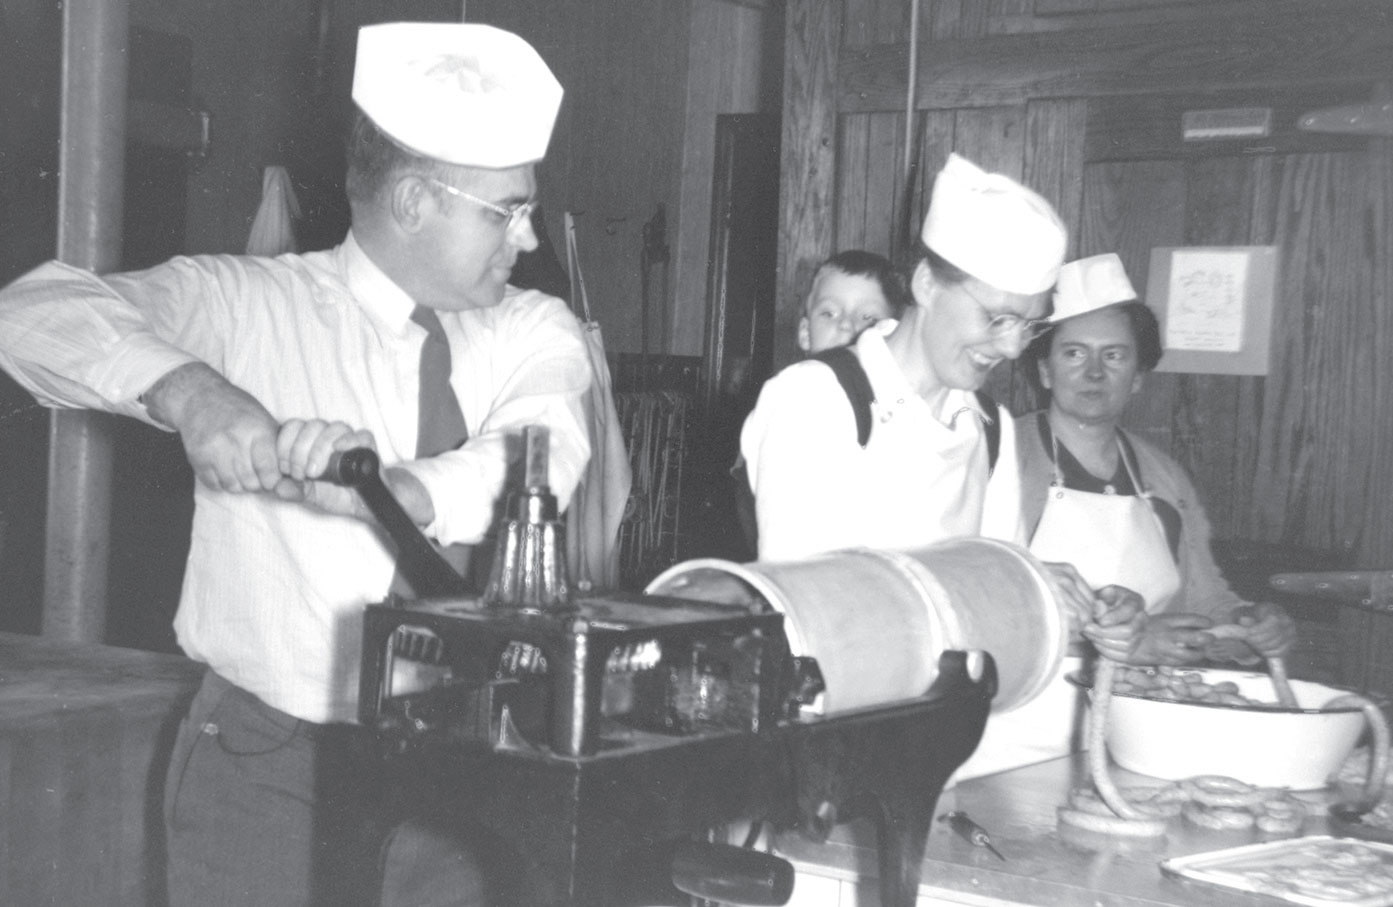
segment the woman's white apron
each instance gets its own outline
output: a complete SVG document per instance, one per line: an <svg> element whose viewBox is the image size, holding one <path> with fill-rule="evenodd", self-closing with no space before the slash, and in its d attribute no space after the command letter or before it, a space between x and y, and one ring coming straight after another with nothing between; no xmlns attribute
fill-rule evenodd
<svg viewBox="0 0 1393 907"><path fill-rule="evenodd" d="M1110 584L1125 586L1143 596L1148 614L1161 610L1180 590L1181 578L1163 528L1124 446L1118 441L1119 453L1138 495L1102 494L1065 489L1058 465L1058 445L1054 445L1055 476L1040 521L1030 542L1030 552L1042 561L1071 563L1094 590ZM1067 656L1046 688L1034 699L1009 712L991 715L977 750L953 777L962 780L1066 755L1079 749L1083 738L1083 691L1064 678L1082 668L1081 656Z"/></svg>

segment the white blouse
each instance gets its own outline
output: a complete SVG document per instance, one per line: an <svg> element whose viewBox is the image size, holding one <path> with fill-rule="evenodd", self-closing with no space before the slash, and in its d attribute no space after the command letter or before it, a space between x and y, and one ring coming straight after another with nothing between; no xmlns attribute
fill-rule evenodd
<svg viewBox="0 0 1393 907"><path fill-rule="evenodd" d="M760 560L788 560L851 547L909 550L951 537L987 536L1023 545L1025 537L1020 515L1020 484L1012 422L1002 410L999 457L988 481L988 455L982 420L986 418L972 392L950 390L941 415L910 388L893 360L884 338L897 324L889 319L864 332L854 347L874 389L873 428L866 448L858 446L852 407L831 369L814 360L792 364L768 381L742 430L741 445L756 502Z"/></svg>

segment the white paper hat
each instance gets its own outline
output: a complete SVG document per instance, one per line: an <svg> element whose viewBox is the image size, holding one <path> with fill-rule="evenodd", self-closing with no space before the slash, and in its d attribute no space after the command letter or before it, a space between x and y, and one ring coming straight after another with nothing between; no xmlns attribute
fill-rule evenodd
<svg viewBox="0 0 1393 907"><path fill-rule="evenodd" d="M1004 175L988 173L955 153L950 155L934 184L930 206L921 231L921 239L931 250L974 277L1000 290L1027 295L1047 291L1055 282L1066 249L1067 231L1051 205L1042 197Z"/></svg>
<svg viewBox="0 0 1393 907"><path fill-rule="evenodd" d="M1053 310L1049 321L1056 322L1112 305L1137 300L1137 294L1126 273L1120 257L1114 253L1106 253L1068 262L1061 267L1053 298Z"/></svg>
<svg viewBox="0 0 1393 907"><path fill-rule="evenodd" d="M448 163L488 168L508 168L543 158L564 91L537 52L525 40L507 31L480 24L402 22L365 26L359 32L352 96L357 105L387 135L410 150Z"/></svg>

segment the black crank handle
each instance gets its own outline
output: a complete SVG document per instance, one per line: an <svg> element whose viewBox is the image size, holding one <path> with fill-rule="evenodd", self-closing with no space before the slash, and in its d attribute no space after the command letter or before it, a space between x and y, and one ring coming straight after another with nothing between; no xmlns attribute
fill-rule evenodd
<svg viewBox="0 0 1393 907"><path fill-rule="evenodd" d="M356 489L371 512L398 548L398 566L418 597L425 598L470 596L471 591L467 583L439 553L407 514L381 478L380 459L375 451L365 447L332 452L322 480Z"/></svg>

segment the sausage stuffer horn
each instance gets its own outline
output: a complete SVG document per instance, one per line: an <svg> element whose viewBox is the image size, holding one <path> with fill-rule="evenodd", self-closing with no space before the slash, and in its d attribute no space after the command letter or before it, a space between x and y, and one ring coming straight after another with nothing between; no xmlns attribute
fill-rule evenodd
<svg viewBox="0 0 1393 907"><path fill-rule="evenodd" d="M509 495L491 572L483 598L490 606L534 612L561 612L574 610L564 552L564 527L558 518L558 503L548 486L549 430L539 425L524 428L524 488ZM466 582L424 537L381 479L379 455L366 447L332 454L324 479L357 489L371 512L398 546L398 565L420 598L465 597L474 594Z"/></svg>
<svg viewBox="0 0 1393 907"><path fill-rule="evenodd" d="M548 486L549 429L535 425L524 428L524 482L522 491L510 493L497 541L491 573L483 596L486 603L492 606L538 612L574 611L564 551L564 527L558 518L558 503Z"/></svg>

